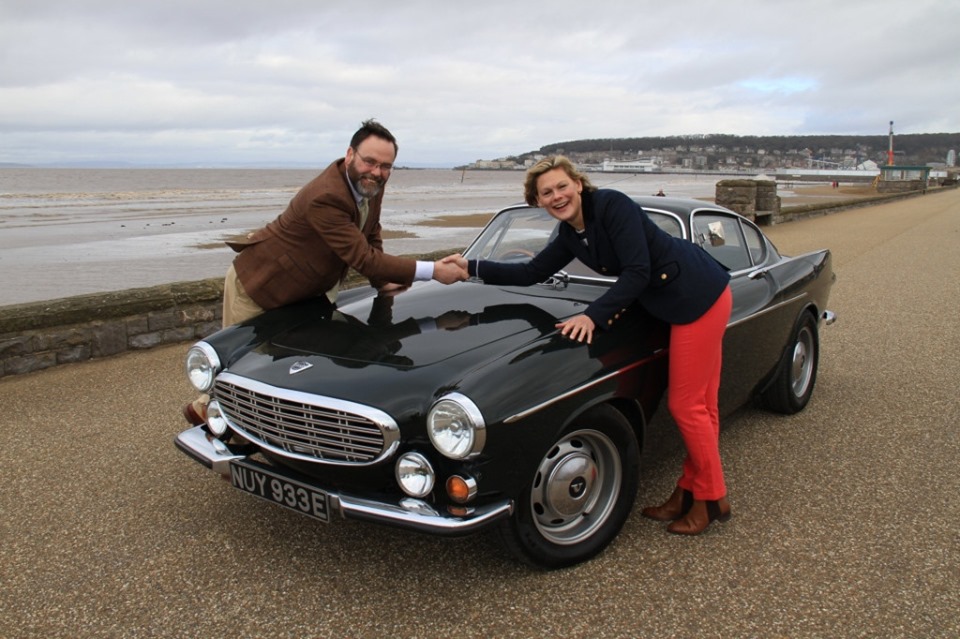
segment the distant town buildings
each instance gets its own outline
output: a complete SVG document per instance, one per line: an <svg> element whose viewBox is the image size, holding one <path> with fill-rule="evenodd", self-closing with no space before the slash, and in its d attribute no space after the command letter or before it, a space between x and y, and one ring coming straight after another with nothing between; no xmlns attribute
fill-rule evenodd
<svg viewBox="0 0 960 639"><path fill-rule="evenodd" d="M617 150L612 143L605 149L582 150L590 145L590 140L566 143L575 148L566 148L562 145L551 145L542 151L490 160L479 160L464 168L502 170L524 170L550 153L560 153L567 156L581 168L588 171L645 173L662 172L678 173L697 172L732 174L784 173L792 170L798 175L805 172L839 172L862 171L870 175L878 175L881 167L888 164L887 148L873 148L877 145L857 144L848 147L786 148L768 148L762 145L711 143L707 135L702 140L691 138L683 143L642 150ZM946 163L926 162L899 151L895 151L895 164L924 165L939 169L956 166L956 152L952 149L946 155ZM795 140L804 140L800 135Z"/></svg>

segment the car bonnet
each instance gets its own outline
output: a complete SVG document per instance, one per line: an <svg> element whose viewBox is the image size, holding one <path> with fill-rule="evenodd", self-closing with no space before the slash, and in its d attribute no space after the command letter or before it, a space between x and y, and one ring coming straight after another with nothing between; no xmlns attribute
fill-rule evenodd
<svg viewBox="0 0 960 639"><path fill-rule="evenodd" d="M273 335L269 345L261 345L277 354L315 356L333 359L348 367L351 362L362 365L376 364L402 368L426 366L473 351L483 350L477 357L484 359L555 331L558 319L580 312L588 300L578 300L541 287L519 288L484 286L473 282L445 286L432 282L415 285L409 290L396 295L370 297L347 303L321 319L314 318L294 323Z"/></svg>

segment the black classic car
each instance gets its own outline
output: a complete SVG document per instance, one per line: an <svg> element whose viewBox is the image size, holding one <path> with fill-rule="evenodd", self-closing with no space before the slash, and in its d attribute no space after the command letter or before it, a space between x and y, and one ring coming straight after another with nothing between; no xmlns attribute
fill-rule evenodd
<svg viewBox="0 0 960 639"><path fill-rule="evenodd" d="M181 451L229 480L238 489L325 522L341 517L388 524L437 535L463 535L493 528L516 557L539 567L556 568L587 560L613 541L630 513L638 485L640 452L649 422L665 391L669 327L631 307L611 330L596 333L592 345L561 337L554 324L581 311L613 281L576 262L533 287L492 286L470 281L447 286L426 281L390 297L367 287L343 292L335 307L322 298L281 308L213 334L188 350L186 372L194 387L211 395L206 424L183 431L175 440ZM755 224L728 210L703 201L650 197L636 200L663 230L699 244L730 271L734 305L724 344L721 408L723 414L754 400L780 413L794 413L806 407L814 388L819 355L818 328L834 319L826 306L834 276L828 249L794 257L783 257ZM470 259L527 260L548 242L559 224L542 209L517 205L498 212L464 254Z"/></svg>

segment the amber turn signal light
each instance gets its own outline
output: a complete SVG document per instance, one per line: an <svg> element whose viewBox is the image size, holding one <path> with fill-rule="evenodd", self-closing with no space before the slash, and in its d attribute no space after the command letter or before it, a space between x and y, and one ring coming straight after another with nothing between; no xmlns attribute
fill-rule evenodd
<svg viewBox="0 0 960 639"><path fill-rule="evenodd" d="M463 504L469 502L476 495L477 489L476 481L472 478L453 475L446 482L446 490L450 499L456 503Z"/></svg>

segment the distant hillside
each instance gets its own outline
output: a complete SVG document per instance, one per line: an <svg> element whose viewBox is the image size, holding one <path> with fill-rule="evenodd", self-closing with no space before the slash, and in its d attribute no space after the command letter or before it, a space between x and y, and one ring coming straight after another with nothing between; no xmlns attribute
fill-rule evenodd
<svg viewBox="0 0 960 639"><path fill-rule="evenodd" d="M858 136L851 135L769 136L741 136L722 134L705 134L701 135L574 140L550 144L523 156L538 154L607 154L622 156L696 147L705 151L754 153L758 152L787 154L805 151L812 155L830 155L831 149L855 150L864 157L875 158L885 157L889 140L887 135ZM950 149L960 153L960 133L937 133L933 134L894 134L894 149L898 163L910 162L920 164L944 161Z"/></svg>

